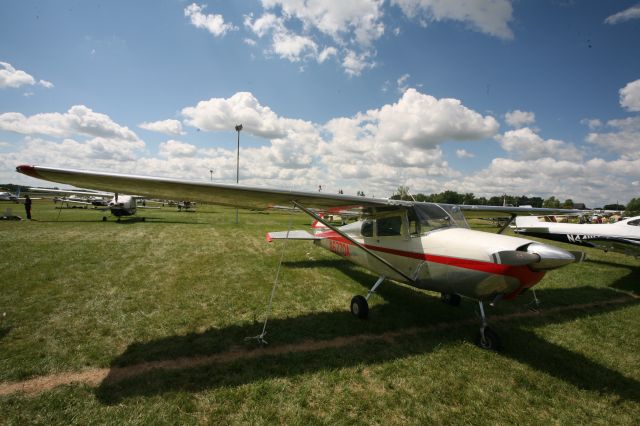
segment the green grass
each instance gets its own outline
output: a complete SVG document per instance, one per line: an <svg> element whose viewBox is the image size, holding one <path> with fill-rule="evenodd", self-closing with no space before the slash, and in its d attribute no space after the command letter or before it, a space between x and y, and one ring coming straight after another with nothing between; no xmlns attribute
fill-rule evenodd
<svg viewBox="0 0 640 426"><path fill-rule="evenodd" d="M7 314L0 327L0 383L13 382L47 375L104 368L112 371L96 388L85 384L64 385L36 395L13 394L0 397L1 422L9 424L166 423L294 423L423 424L427 423L520 424L560 423L635 424L640 416L640 305L628 294L637 293L640 285L640 262L629 257L587 249L588 261L548 273L537 287L543 310L627 297L626 302L493 322L506 348L500 353L482 351L472 344L477 325L460 322L475 317L475 304L465 300L460 308L447 307L434 294L386 282L371 300L371 314L367 322L353 319L347 308L353 294L364 294L377 277L305 242L289 242L268 329L266 351L243 339L260 333L282 245L264 241L267 230L287 230L289 214L240 211L240 226L235 226L235 210L200 205L197 213L179 213L169 209L142 211L147 222L101 222L101 213L77 209L59 212L48 203L36 202L33 222L0 222L0 311ZM156 369L116 381L117 371L145 363L228 354L231 350L243 355L190 368ZM526 310L531 295L525 295L513 302L505 302L487 312L494 318ZM307 229L311 221L297 213L292 219L294 228ZM495 229L479 223L473 225L495 233ZM451 327L434 329L429 326L448 323ZM394 337L374 338L386 332Z"/></svg>

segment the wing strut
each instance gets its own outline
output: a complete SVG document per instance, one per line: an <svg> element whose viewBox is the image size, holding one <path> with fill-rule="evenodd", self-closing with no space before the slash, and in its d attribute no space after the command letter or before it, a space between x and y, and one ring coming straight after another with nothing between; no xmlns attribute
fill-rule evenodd
<svg viewBox="0 0 640 426"><path fill-rule="evenodd" d="M400 275L410 283L415 283L415 280L410 277L386 260L355 240L347 234L341 231L336 227L329 223L314 212L301 205L298 201L292 201L294 205L315 219L352 243L382 263L386 266Z"/></svg>
<svg viewBox="0 0 640 426"><path fill-rule="evenodd" d="M516 217L518 215L514 214L511 214L511 216L509 220L503 225L497 233L500 234L502 234L507 227L511 224Z"/></svg>

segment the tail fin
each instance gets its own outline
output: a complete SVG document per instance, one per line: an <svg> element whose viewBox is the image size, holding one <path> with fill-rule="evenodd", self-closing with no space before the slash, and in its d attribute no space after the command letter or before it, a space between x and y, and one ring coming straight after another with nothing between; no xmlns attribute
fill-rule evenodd
<svg viewBox="0 0 640 426"><path fill-rule="evenodd" d="M311 226L312 230L313 235L329 230L329 228L320 222L316 220L315 219ZM325 217L324 214L319 214L320 217L323 218Z"/></svg>

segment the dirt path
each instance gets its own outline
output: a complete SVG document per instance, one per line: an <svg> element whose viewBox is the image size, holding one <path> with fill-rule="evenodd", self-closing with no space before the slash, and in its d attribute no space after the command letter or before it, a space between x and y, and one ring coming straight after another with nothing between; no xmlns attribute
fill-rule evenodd
<svg viewBox="0 0 640 426"><path fill-rule="evenodd" d="M379 340L391 341L395 338L413 335L420 333L453 328L477 323L477 319L466 319L458 321L436 324L424 327L416 327L379 334L365 334L353 336L339 337L326 340L307 340L302 342L275 346L264 347L257 349L233 348L228 351L207 356L195 357L187 357L144 363L123 367L92 369L79 372L69 372L37 377L19 382L10 382L0 383L0 396L10 395L19 392L29 395L36 395L59 386L77 383L97 387L105 380L114 383L154 370L177 370L195 368L217 363L227 363L239 360L292 353L300 353L339 348ZM638 298L631 295L610 300L550 308L538 312L526 311L490 317L492 322L508 321L517 318L544 317L563 312L577 310L585 310L628 303Z"/></svg>

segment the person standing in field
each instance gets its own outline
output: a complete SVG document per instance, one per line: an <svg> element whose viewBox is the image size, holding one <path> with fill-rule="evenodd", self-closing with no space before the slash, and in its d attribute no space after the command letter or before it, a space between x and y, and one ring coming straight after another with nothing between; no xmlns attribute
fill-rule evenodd
<svg viewBox="0 0 640 426"><path fill-rule="evenodd" d="M24 202L26 215L28 220L31 220L31 212L32 200L31 200L29 195L27 195L25 196L25 200Z"/></svg>

